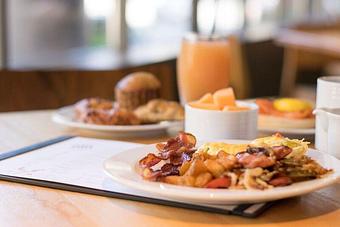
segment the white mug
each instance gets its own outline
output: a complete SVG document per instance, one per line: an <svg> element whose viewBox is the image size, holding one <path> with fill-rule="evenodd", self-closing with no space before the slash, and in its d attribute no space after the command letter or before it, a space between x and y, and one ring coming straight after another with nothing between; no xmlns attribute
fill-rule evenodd
<svg viewBox="0 0 340 227"><path fill-rule="evenodd" d="M319 120L321 126L319 130L322 130L326 137L324 145L323 146L325 147L321 147L318 149L325 151L330 154L340 159L340 108L333 109L331 108L318 108L314 110L314 112Z"/></svg>
<svg viewBox="0 0 340 227"><path fill-rule="evenodd" d="M340 108L340 76L331 76L327 77L322 77L318 78L317 83L317 93L316 108ZM321 121L319 116L316 116L316 125L315 144L316 148L320 150L324 150L327 149L327 138L328 140L327 134L322 128Z"/></svg>
<svg viewBox="0 0 340 227"><path fill-rule="evenodd" d="M249 110L235 111L208 110L191 107L189 104L186 104L185 109L185 131L193 134L200 140L232 139L239 139L250 140L255 139L257 135L257 131L258 109L257 105L253 103L237 101L237 106L242 106L249 107Z"/></svg>

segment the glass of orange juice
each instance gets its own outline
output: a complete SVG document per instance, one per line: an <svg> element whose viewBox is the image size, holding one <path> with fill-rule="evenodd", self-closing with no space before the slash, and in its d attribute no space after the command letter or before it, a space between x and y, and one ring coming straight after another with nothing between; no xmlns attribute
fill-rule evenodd
<svg viewBox="0 0 340 227"><path fill-rule="evenodd" d="M229 85L230 63L230 47L227 38L214 36L204 36L193 33L190 33L183 38L180 54L177 61L177 77L180 99L182 104L199 99L200 97L209 92L214 92L219 89L225 88Z"/></svg>

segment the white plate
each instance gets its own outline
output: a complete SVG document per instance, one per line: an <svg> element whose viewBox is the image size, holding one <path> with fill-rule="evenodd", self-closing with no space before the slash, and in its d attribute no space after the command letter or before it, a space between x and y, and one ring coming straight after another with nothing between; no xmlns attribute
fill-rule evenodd
<svg viewBox="0 0 340 227"><path fill-rule="evenodd" d="M155 145L147 145L122 152L105 161L104 166L105 172L115 181L128 187L146 192L156 194L171 199L189 202L212 204L232 204L253 203L269 201L302 195L328 186L336 182L340 175L340 161L330 155L311 149L308 151L308 155L318 161L324 168L332 168L334 172L322 178L303 182L295 183L291 185L283 187L278 187L262 191L260 190L241 190L219 189L208 189L179 186L157 182L150 182L142 179L137 170L137 164L139 160L147 154L156 151ZM229 143L246 143L249 141L232 140L228 140Z"/></svg>
<svg viewBox="0 0 340 227"><path fill-rule="evenodd" d="M286 135L314 135L315 133L315 128L309 128L305 129L299 128L266 128L262 127L261 129L260 127L258 128L259 132L266 133L274 133L279 132Z"/></svg>
<svg viewBox="0 0 340 227"><path fill-rule="evenodd" d="M152 135L164 132L169 129L182 130L183 126L183 121L167 121L161 122L157 124L137 125L126 126L124 125L102 125L90 124L77 121L74 118L74 111L73 106L67 106L57 110L52 116L52 120L57 123L69 127L89 130L109 132L114 135L121 136L141 136Z"/></svg>

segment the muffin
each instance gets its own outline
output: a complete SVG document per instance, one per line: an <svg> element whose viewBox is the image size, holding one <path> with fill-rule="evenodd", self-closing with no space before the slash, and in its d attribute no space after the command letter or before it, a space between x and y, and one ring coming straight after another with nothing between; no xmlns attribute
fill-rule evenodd
<svg viewBox="0 0 340 227"><path fill-rule="evenodd" d="M160 90L161 84L159 80L152 74L147 72L136 72L128 75L118 82L115 88L115 94L116 102L118 103L119 107L124 108L128 110L133 110L140 106L145 104L149 101L160 97Z"/></svg>

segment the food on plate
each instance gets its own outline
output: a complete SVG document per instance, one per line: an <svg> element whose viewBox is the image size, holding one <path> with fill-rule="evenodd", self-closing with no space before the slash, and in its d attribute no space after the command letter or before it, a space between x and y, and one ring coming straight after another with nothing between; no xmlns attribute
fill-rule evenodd
<svg viewBox="0 0 340 227"><path fill-rule="evenodd" d="M162 121L178 121L184 119L184 108L177 102L159 99L161 83L153 74L145 72L135 72L125 77L116 84L115 91L116 101L114 102L110 100L99 98L89 98L81 100L74 105L75 120L85 123L103 125L134 125L158 123Z"/></svg>
<svg viewBox="0 0 340 227"><path fill-rule="evenodd" d="M251 144L252 146L261 147L267 147L282 146L286 146L292 149L292 152L286 157L292 157L292 156L296 157L300 157L304 155L307 151L309 142L303 141L305 140L294 139L290 139L286 137L283 137L281 134L277 133L271 136L259 138L252 141Z"/></svg>
<svg viewBox="0 0 340 227"><path fill-rule="evenodd" d="M184 110L182 106L178 103L173 101L168 101L159 99L155 99L150 101L145 105L138 107L135 111L131 111L127 109L121 107L115 103L110 100L98 98L87 98L89 99L84 99L78 102L74 105L75 116L75 120L86 123L104 125L131 125L148 124L157 123L163 121L178 121L184 119Z"/></svg>
<svg viewBox="0 0 340 227"><path fill-rule="evenodd" d="M257 99L256 103L259 107L259 117L258 121L259 127L264 128L313 128L315 125L315 119L312 113L313 109L313 105L307 101L299 99L293 98L281 98L273 100L267 99Z"/></svg>
<svg viewBox="0 0 340 227"><path fill-rule="evenodd" d="M146 72L136 72L128 75L122 79L118 82L115 88L115 98L120 108L124 108L129 110L133 110L142 105L146 104L149 100L160 98L160 92L161 84L159 80L153 74Z"/></svg>
<svg viewBox="0 0 340 227"><path fill-rule="evenodd" d="M160 99L155 99L150 101L146 104L137 108L134 112L138 118L143 122L141 123L154 123L162 121L166 121L183 120L184 118L184 110L182 106L178 103L173 101L168 101Z"/></svg>
<svg viewBox="0 0 340 227"><path fill-rule="evenodd" d="M89 99L84 99L78 102L74 105L75 113L75 119L78 121L91 124L106 125L136 125L140 124L140 121L136 115L132 112L128 110L115 106L113 102L109 100L98 98L87 98Z"/></svg>
<svg viewBox="0 0 340 227"><path fill-rule="evenodd" d="M199 100L195 101L189 103L190 106L196 108L210 110L231 111L238 111L249 110L249 107L239 106L236 103L235 97L233 89L231 87L218 90L212 94L208 93L202 96Z"/></svg>
<svg viewBox="0 0 340 227"><path fill-rule="evenodd" d="M278 187L286 186L296 182L310 180L321 177L332 171L324 168L311 158L305 155L308 143L302 140L287 139L278 133L270 137L266 137L257 139L248 144L209 143L203 144L200 148L196 148L196 139L194 135L185 132L181 132L174 138L169 139L167 142L156 144L157 153L150 153L139 161L140 173L143 178L147 180L167 183L176 185L205 188L252 189L263 190Z"/></svg>

